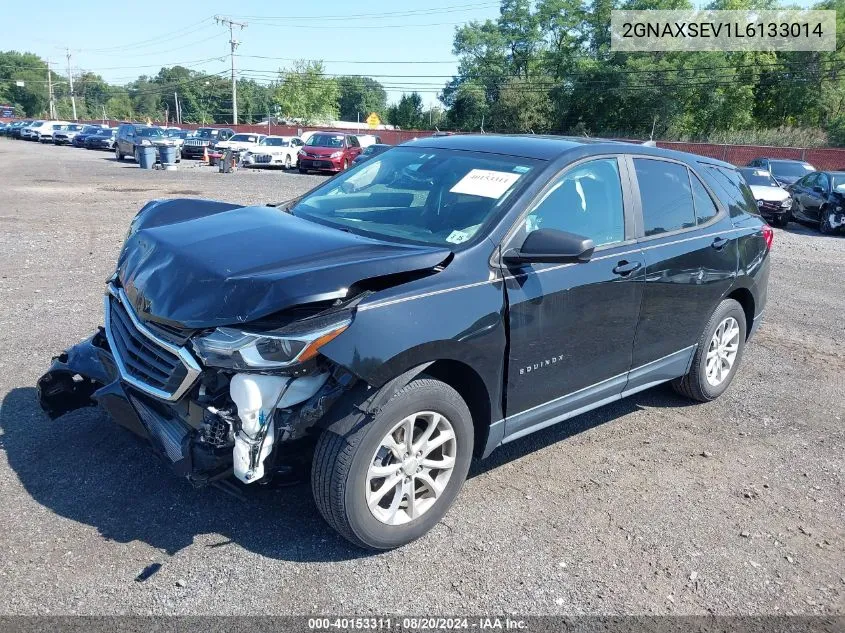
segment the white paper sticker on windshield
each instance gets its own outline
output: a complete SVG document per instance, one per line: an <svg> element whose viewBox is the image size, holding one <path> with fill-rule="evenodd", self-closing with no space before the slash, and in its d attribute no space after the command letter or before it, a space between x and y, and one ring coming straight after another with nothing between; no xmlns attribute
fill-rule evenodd
<svg viewBox="0 0 845 633"><path fill-rule="evenodd" d="M480 196L496 199L500 198L521 176L517 173L504 172L489 170L473 169L449 190L452 192Z"/></svg>
<svg viewBox="0 0 845 633"><path fill-rule="evenodd" d="M446 239L447 242L454 244L460 244L470 239L477 231L480 228L481 224L477 224L466 228L462 230L453 230Z"/></svg>

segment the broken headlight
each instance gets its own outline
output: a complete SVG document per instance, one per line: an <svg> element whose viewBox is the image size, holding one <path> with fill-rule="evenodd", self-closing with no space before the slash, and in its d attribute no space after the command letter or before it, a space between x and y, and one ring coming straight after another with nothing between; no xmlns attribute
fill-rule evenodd
<svg viewBox="0 0 845 633"><path fill-rule="evenodd" d="M193 339L193 347L204 363L210 366L241 370L278 369L305 362L315 357L321 347L342 333L353 322L349 311L320 317L314 317L297 322L278 330L252 332L230 327L219 327L209 334Z"/></svg>

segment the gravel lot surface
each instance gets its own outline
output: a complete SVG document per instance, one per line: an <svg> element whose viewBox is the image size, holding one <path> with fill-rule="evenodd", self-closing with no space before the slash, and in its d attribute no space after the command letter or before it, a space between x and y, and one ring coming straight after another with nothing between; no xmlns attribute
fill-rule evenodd
<svg viewBox="0 0 845 633"><path fill-rule="evenodd" d="M225 174L187 161L178 172L144 172L105 153L0 139L0 500L0 613L123 614L453 613L838 614L845 612L845 454L844 237L824 237L797 224L775 232L770 296L764 324L748 348L730 392L708 405L690 405L662 386L513 443L476 465L454 508L428 537L395 552L370 556L352 548L320 520L307 487L252 490L244 503L212 489L196 490L177 478L96 408L74 412L52 423L37 408L34 385L55 354L85 337L101 322L102 292L133 214L150 198L200 196L247 204L285 200L315 185L321 178L277 171ZM143 583L134 579L150 564L161 567Z"/></svg>

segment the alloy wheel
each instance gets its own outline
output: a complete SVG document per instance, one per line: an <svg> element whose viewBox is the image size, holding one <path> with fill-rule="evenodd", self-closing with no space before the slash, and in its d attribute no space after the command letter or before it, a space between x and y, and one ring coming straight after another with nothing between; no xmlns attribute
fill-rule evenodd
<svg viewBox="0 0 845 633"><path fill-rule="evenodd" d="M422 411L408 416L396 424L382 439L369 464L366 480L366 502L371 513L379 521L388 525L402 525L420 517L432 508L445 490L455 466L457 453L456 435L450 421L443 415L430 411Z"/></svg>
<svg viewBox="0 0 845 633"><path fill-rule="evenodd" d="M707 381L711 386L716 387L726 380L732 370L738 354L740 330L738 323L733 317L728 317L720 322L713 335L709 344L706 359L705 370Z"/></svg>
<svg viewBox="0 0 845 633"><path fill-rule="evenodd" d="M286 155L284 167L287 170L291 169L291 159L290 155Z"/></svg>

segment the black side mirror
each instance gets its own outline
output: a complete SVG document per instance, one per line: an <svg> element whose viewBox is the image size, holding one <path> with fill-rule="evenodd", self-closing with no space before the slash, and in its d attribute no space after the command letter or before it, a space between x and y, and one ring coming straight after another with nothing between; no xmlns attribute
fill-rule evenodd
<svg viewBox="0 0 845 633"><path fill-rule="evenodd" d="M824 188L818 185L817 185L813 187L813 191L816 193L824 193Z"/></svg>
<svg viewBox="0 0 845 633"><path fill-rule="evenodd" d="M593 241L589 238L555 229L539 229L529 233L521 247L507 250L503 256L503 261L507 264L534 263L564 263L589 261L595 249Z"/></svg>

